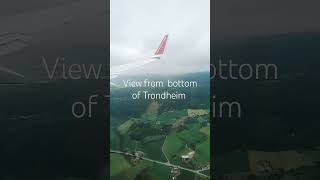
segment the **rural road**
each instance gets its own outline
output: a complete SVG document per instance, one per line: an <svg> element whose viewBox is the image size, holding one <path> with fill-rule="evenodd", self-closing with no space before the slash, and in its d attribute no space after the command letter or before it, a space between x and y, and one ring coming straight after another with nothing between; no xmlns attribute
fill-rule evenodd
<svg viewBox="0 0 320 180"><path fill-rule="evenodd" d="M155 163L170 167L176 167L176 168L191 172L193 173L207 178L210 179L210 177L209 176L202 173L200 172L206 170L207 170L211 169L210 168L198 170L194 170L186 168L172 164L171 164L168 162L163 162L143 157L140 157L140 159ZM111 150L110 149L110 153L122 154L123 155L134 157L137 157L134 154L122 152L123 151Z"/></svg>

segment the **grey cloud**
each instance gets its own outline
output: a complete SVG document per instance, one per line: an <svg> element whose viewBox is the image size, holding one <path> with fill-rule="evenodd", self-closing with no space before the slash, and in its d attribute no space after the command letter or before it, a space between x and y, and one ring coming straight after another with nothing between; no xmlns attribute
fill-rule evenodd
<svg viewBox="0 0 320 180"><path fill-rule="evenodd" d="M317 17L319 17L320 13L319 9L320 1L316 0L300 1L302 0L262 0L258 1L254 0L215 0L214 5L212 10L213 16L214 30L213 39L222 39L245 38L253 36L269 35L274 34L281 34L291 32L311 32L320 31L320 25Z"/></svg>
<svg viewBox="0 0 320 180"><path fill-rule="evenodd" d="M160 61L143 67L143 71L134 71L137 72L169 73L184 73L202 71L209 71L210 55L210 0L191 1L181 0L169 1L171 0L138 0L134 1L124 0L111 0L110 14L111 24L111 65L115 65L137 61L143 58L147 58L153 55L161 40L166 33L170 34L165 55Z"/></svg>

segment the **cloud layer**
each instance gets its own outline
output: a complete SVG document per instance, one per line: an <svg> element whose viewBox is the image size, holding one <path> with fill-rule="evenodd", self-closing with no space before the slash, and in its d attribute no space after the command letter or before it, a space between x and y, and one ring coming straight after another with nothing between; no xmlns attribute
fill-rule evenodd
<svg viewBox="0 0 320 180"><path fill-rule="evenodd" d="M172 1L168 0L138 0L134 1L124 0L112 0L110 9L111 31L111 66L142 60L153 55L164 35L168 33L169 37L165 54L160 61L148 65L142 69L129 72L131 73L149 73L172 74L195 72L204 71L209 71L210 55L210 0L191 1L179 0Z"/></svg>

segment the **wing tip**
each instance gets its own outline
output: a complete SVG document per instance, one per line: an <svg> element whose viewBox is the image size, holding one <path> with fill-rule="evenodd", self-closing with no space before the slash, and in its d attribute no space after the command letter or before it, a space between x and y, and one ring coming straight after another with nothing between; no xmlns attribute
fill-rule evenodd
<svg viewBox="0 0 320 180"><path fill-rule="evenodd" d="M153 58L154 57L159 57L159 59L161 55L163 55L165 49L169 34L166 34L162 40L158 48L154 54Z"/></svg>

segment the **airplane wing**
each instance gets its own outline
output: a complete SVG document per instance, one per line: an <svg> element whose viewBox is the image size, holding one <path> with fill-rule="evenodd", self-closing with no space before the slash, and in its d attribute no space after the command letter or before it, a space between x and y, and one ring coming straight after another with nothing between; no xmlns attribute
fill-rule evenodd
<svg viewBox="0 0 320 180"><path fill-rule="evenodd" d="M164 52L168 38L168 34L166 35L165 35L160 44L158 48L152 57L148 59L131 63L126 64L114 67L111 67L110 74L110 79L112 79L118 77L122 72L130 70L136 68L141 67L145 65L160 59Z"/></svg>
<svg viewBox="0 0 320 180"><path fill-rule="evenodd" d="M20 52L29 47L34 45L34 41L37 41L37 38L42 37L49 31L60 28L64 26L81 24L77 21L91 19L97 19L92 17L87 17L88 15L95 16L105 13L105 2L101 0L90 1L84 0L51 0L52 4L58 4L39 9L37 6L42 7L41 1L33 5L34 9L31 11L25 11L21 12L15 9L10 10L11 14L0 14L0 84L15 83L22 83L24 76L17 72L17 70L12 70L12 64L15 63L26 64L23 62L10 62L7 57L15 55L19 56ZM50 33L47 34L47 39L51 37ZM5 10L4 5L0 10ZM94 12L92 13L82 13L84 12ZM38 46L35 48L42 48ZM22 60L26 62L26 59Z"/></svg>
<svg viewBox="0 0 320 180"><path fill-rule="evenodd" d="M64 24L75 15L79 13L72 9L77 8L78 4L73 2L74 1L69 0L69 4L65 4L60 6L49 8L41 9L36 11L21 13L15 15L0 17L0 57L5 55L14 53L28 46L31 39L39 33L49 28L57 27Z"/></svg>
<svg viewBox="0 0 320 180"><path fill-rule="evenodd" d="M29 36L23 34L13 33L8 33L4 34L0 34L0 57L9 54L13 53L27 46L27 41L29 40ZM19 84L24 82L24 76L14 71L7 68L3 67L0 66L0 83L3 84L14 83L14 84L18 83Z"/></svg>

